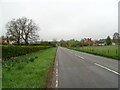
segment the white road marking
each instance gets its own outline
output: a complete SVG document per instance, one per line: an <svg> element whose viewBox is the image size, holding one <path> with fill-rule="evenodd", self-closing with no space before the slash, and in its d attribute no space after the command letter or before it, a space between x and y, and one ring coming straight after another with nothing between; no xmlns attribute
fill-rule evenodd
<svg viewBox="0 0 120 90"><path fill-rule="evenodd" d="M84 59L84 58L76 54L74 55L78 57L80 57L78 58ZM74 53L72 52L70 51L70 53Z"/></svg>
<svg viewBox="0 0 120 90"><path fill-rule="evenodd" d="M117 72L106 67L96 63L93 63L96 65L102 68L114 73L115 74L120 75L120 73Z"/></svg>
<svg viewBox="0 0 120 90"><path fill-rule="evenodd" d="M58 83L57 79L56 82L57 83Z"/></svg>
<svg viewBox="0 0 120 90"><path fill-rule="evenodd" d="M58 77L58 75L55 76Z"/></svg>
<svg viewBox="0 0 120 90"><path fill-rule="evenodd" d="M85 59L83 57L79 56L77 57L79 57L83 59Z"/></svg>
<svg viewBox="0 0 120 90"><path fill-rule="evenodd" d="M84 58L76 54L75 55L75 56L80 57L81 59L85 59Z"/></svg>
<svg viewBox="0 0 120 90"><path fill-rule="evenodd" d="M58 87L58 84L56 82L56 87Z"/></svg>
<svg viewBox="0 0 120 90"><path fill-rule="evenodd" d="M58 75L56 75L56 87L58 87Z"/></svg>
<svg viewBox="0 0 120 90"><path fill-rule="evenodd" d="M58 88L58 60L56 63L56 82L55 87Z"/></svg>
<svg viewBox="0 0 120 90"><path fill-rule="evenodd" d="M56 80L56 87L58 87L58 80Z"/></svg>

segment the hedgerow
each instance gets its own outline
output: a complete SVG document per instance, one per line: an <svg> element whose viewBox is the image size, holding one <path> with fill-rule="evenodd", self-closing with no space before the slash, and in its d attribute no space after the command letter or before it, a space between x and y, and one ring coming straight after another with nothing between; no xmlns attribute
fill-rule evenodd
<svg viewBox="0 0 120 90"><path fill-rule="evenodd" d="M7 59L8 58L15 57L27 54L28 53L37 51L45 49L50 48L50 46L21 46L7 45L4 45L0 46L1 48L2 46L2 59Z"/></svg>

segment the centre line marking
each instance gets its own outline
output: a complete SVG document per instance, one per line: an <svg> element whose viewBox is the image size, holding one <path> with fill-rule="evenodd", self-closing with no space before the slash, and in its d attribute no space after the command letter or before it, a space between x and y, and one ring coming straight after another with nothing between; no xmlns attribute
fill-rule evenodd
<svg viewBox="0 0 120 90"><path fill-rule="evenodd" d="M117 72L106 67L96 63L93 63L96 65L102 68L114 73L115 74L120 75L120 73Z"/></svg>
<svg viewBox="0 0 120 90"><path fill-rule="evenodd" d="M85 59L84 58L76 54L75 55L75 56L80 57L81 59Z"/></svg>
<svg viewBox="0 0 120 90"><path fill-rule="evenodd" d="M85 59L83 57L79 56L77 57L79 57L83 59Z"/></svg>

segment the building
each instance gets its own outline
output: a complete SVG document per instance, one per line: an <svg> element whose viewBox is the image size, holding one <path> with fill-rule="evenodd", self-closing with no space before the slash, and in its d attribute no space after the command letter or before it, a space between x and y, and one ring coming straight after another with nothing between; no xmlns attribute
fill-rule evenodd
<svg viewBox="0 0 120 90"><path fill-rule="evenodd" d="M83 42L84 40L84 43L87 43L89 45L93 45L94 43L93 39L92 41L91 38L84 38Z"/></svg>
<svg viewBox="0 0 120 90"><path fill-rule="evenodd" d="M106 43L106 39L100 39L99 42L100 42L99 45L108 45Z"/></svg>

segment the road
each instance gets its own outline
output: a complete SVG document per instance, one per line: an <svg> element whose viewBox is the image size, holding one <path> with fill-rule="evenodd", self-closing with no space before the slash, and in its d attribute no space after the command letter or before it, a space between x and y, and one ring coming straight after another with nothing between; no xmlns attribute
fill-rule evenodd
<svg viewBox="0 0 120 90"><path fill-rule="evenodd" d="M58 47L56 59L58 62L58 82L58 88L118 88L118 77L120 74L116 71L118 71L118 61L116 60L111 59L100 56L89 54L72 50L60 47Z"/></svg>

